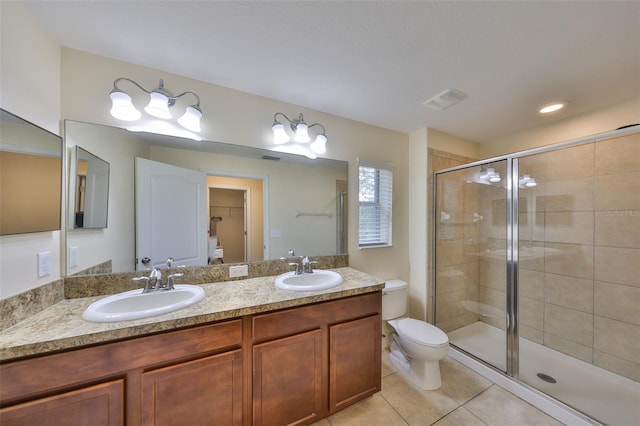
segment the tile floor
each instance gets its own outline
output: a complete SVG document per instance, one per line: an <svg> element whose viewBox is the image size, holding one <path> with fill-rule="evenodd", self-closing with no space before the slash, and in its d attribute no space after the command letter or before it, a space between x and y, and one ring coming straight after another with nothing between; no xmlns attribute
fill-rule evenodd
<svg viewBox="0 0 640 426"><path fill-rule="evenodd" d="M377 426L426 426L430 425L445 426L493 426L504 425L533 426L562 425L558 421L449 357L441 361L442 387L434 391L422 391L413 387L400 375L389 361L388 352L383 351L382 391L328 418L315 423L314 426Z"/></svg>

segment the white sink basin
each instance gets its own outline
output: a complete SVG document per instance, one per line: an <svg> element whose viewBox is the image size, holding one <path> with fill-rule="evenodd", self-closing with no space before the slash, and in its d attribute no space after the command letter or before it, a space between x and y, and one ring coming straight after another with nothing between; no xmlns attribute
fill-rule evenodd
<svg viewBox="0 0 640 426"><path fill-rule="evenodd" d="M276 277L275 282L276 287L287 290L302 291L310 291L326 289L334 287L342 283L343 279L340 274L329 270L316 270L312 273L308 273L297 275L293 271L282 274Z"/></svg>
<svg viewBox="0 0 640 426"><path fill-rule="evenodd" d="M138 319L167 313L193 305L205 297L204 290L199 286L183 284L179 284L172 290L152 292L143 294L141 289L133 290L106 297L91 304L81 315L84 320L96 322L112 322Z"/></svg>

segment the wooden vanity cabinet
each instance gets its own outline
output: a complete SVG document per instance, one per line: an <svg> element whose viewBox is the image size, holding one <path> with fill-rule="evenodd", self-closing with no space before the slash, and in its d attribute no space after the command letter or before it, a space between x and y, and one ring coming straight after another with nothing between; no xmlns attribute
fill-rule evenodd
<svg viewBox="0 0 640 426"><path fill-rule="evenodd" d="M379 391L381 387L381 292L362 295L254 316L252 320L253 350L253 425L270 425L309 424L340 410Z"/></svg>
<svg viewBox="0 0 640 426"><path fill-rule="evenodd" d="M35 425L75 426L156 425L267 425L310 424L381 390L381 291L361 295L236 319L25 359L0 363L0 426Z"/></svg>
<svg viewBox="0 0 640 426"><path fill-rule="evenodd" d="M114 425L211 424L211 418L224 419L224 424L242 425L242 320L234 320L225 322L105 344L39 357L0 364L0 426L27 425Z"/></svg>

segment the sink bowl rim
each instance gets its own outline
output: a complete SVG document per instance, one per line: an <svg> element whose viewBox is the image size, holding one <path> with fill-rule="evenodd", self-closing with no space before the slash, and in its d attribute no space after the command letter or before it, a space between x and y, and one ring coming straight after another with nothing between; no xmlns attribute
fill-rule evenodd
<svg viewBox="0 0 640 426"><path fill-rule="evenodd" d="M110 322L127 321L155 316L175 311L196 304L204 298L205 294L204 289L200 286L188 284L176 284L174 290L170 290L147 293L142 294L142 289L138 289L127 291L104 297L90 304L83 312L81 316L86 321L102 323ZM155 307L125 312L100 312L99 309L106 305L122 300L130 301L137 298L152 297L159 295L169 294L175 291L192 293L192 296L179 301Z"/></svg>
<svg viewBox="0 0 640 426"><path fill-rule="evenodd" d="M296 275L294 271L290 271L277 276L274 281L275 286L281 289L296 291L314 291L327 289L335 287L343 283L344 281L342 275L335 271L318 269L311 274L302 274ZM327 282L321 283L302 285L291 284L286 282L290 277L301 281L312 276L316 277L321 275L328 276L329 278Z"/></svg>

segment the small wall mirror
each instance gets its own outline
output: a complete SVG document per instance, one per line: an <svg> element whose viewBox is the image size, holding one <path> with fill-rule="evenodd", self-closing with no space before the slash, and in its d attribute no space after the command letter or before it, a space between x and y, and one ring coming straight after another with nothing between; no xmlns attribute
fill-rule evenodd
<svg viewBox="0 0 640 426"><path fill-rule="evenodd" d="M71 176L70 188L73 195L70 199L70 206L69 211L73 212L72 222L75 229L98 229L107 227L109 184L109 163L80 147L76 145L74 158L75 172Z"/></svg>
<svg viewBox="0 0 640 426"><path fill-rule="evenodd" d="M0 109L0 235L18 234L59 230L61 222L62 142L60 137L41 128L6 111Z"/></svg>

